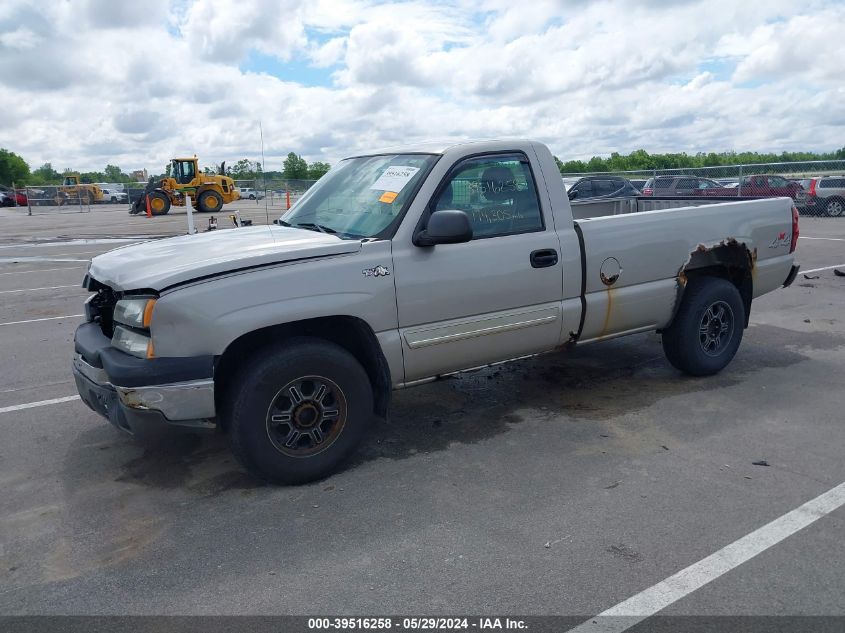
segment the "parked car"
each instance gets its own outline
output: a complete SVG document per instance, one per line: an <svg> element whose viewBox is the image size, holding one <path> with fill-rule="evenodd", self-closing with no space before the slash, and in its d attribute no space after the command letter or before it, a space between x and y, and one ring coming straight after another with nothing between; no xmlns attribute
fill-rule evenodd
<svg viewBox="0 0 845 633"><path fill-rule="evenodd" d="M103 189L103 198L102 202L107 203L124 203L128 202L128 194L122 191Z"/></svg>
<svg viewBox="0 0 845 633"><path fill-rule="evenodd" d="M746 197L790 197L800 206L802 206L808 194L798 182L788 180L778 175L750 175L742 178L738 188L739 195Z"/></svg>
<svg viewBox="0 0 845 633"><path fill-rule="evenodd" d="M626 179L621 177L607 176L588 176L580 179L569 188L568 193L569 200L582 200L592 198L632 197L640 195L640 191L635 187Z"/></svg>
<svg viewBox="0 0 845 633"><path fill-rule="evenodd" d="M257 190L250 188L239 188L240 195L240 199L260 200L264 198L265 194L263 190Z"/></svg>
<svg viewBox="0 0 845 633"><path fill-rule="evenodd" d="M710 179L688 175L666 175L648 179L641 193L646 196L708 196L737 195L729 192L719 183Z"/></svg>
<svg viewBox="0 0 845 633"><path fill-rule="evenodd" d="M0 186L0 206L10 207L17 206L27 206L27 197L24 191L20 190L13 190L9 187L4 186Z"/></svg>
<svg viewBox="0 0 845 633"><path fill-rule="evenodd" d="M743 177L738 184L727 186L713 180L695 176L681 175L679 176L660 176L650 179L643 191L643 195L660 196L732 196L768 198L773 197L791 197L795 202L799 208L805 203L806 193L799 183L774 175L752 175Z"/></svg>
<svg viewBox="0 0 845 633"><path fill-rule="evenodd" d="M810 179L808 185L807 201L806 205L807 209L815 211L831 217L838 217L845 214L845 176L829 176Z"/></svg>
<svg viewBox="0 0 845 633"><path fill-rule="evenodd" d="M234 453L256 477L279 483L300 483L324 477L337 469L365 435L372 419L387 417L392 390L422 384L459 371L641 332L660 331L667 360L681 371L698 376L713 375L728 365L739 347L754 298L792 283L798 271L792 256L798 241L798 214L788 199L718 202L700 210L695 199L674 209L675 201L639 197L622 199L631 209L623 215L601 215L608 201L592 199L570 204L551 152L543 143L509 140L409 147L393 152L357 153L318 181L275 225L238 228L143 242L94 257L82 285L94 295L85 300L85 321L75 332L72 370L81 400L118 428L141 435L176 427L227 432Z"/></svg>

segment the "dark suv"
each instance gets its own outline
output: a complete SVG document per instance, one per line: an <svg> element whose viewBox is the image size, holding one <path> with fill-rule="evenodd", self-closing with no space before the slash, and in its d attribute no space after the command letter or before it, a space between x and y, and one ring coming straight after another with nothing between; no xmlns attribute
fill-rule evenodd
<svg viewBox="0 0 845 633"><path fill-rule="evenodd" d="M625 178L612 176L592 176L583 178L575 182L569 190L568 195L570 200L580 200L602 198L635 197L640 195L640 191Z"/></svg>

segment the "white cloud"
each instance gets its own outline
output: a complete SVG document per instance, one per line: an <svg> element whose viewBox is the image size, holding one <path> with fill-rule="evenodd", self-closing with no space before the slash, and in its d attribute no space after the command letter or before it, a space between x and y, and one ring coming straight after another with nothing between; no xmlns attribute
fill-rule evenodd
<svg viewBox="0 0 845 633"><path fill-rule="evenodd" d="M22 154L34 167L48 160L59 168L100 169L107 163L158 170L171 155L196 152L206 164L259 157L258 121L262 121L268 168L279 168L287 151L298 151L310 160L329 160L368 148L435 138L526 136L546 141L562 159L644 148L651 151L830 149L841 146L845 124L845 91L841 79L845 50L832 45L845 18L840 2L818 0L799 6L788 0L735 3L726 0L674 2L546 0L518 5L506 0L413 0L387 5L368 0L158 0L148 3L83 2L7 0L0 5L0 63L4 106L0 113L0 145Z"/></svg>
<svg viewBox="0 0 845 633"><path fill-rule="evenodd" d="M217 62L238 64L252 48L284 60L289 59L298 48L307 44L302 17L305 2L301 0L256 0L245 2L210 0L197 0L188 10L182 31L193 50L197 50L203 58Z"/></svg>

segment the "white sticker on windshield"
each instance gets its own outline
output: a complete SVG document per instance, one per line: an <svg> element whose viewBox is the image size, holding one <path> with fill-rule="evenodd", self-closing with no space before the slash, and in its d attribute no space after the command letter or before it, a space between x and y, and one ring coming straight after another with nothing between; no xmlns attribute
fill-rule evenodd
<svg viewBox="0 0 845 633"><path fill-rule="evenodd" d="M408 183L419 170L417 167L395 165L387 168L370 188L372 190L376 190L396 192L401 192L402 188Z"/></svg>

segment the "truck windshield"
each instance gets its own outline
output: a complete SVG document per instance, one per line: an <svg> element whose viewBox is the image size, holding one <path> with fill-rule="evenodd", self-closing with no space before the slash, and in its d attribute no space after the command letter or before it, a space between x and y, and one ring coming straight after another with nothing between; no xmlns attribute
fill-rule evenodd
<svg viewBox="0 0 845 633"><path fill-rule="evenodd" d="M436 155L420 154L394 154L352 158L341 161L308 190L303 196L280 220L283 225L322 231L356 239L376 237L397 221L404 206L414 191L417 184L424 178L437 159Z"/></svg>

